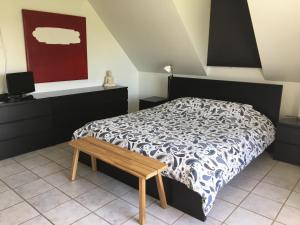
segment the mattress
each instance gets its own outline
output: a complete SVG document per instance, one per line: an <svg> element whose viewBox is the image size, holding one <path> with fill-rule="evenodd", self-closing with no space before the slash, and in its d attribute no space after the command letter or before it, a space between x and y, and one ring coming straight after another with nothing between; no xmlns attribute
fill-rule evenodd
<svg viewBox="0 0 300 225"><path fill-rule="evenodd" d="M167 164L168 168L162 175L176 180L184 184L190 189L198 193L203 198L203 211L206 216L211 208L219 190L235 176L243 170L250 162L261 154L275 139L275 127L269 119L249 105L223 101L188 97L174 100L153 108L116 117L91 122L74 132L73 138L76 139L87 136L91 136L159 160Z"/></svg>

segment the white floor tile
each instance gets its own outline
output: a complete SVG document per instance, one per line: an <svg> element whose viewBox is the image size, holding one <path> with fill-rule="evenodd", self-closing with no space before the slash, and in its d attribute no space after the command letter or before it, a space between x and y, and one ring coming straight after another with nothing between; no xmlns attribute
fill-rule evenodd
<svg viewBox="0 0 300 225"><path fill-rule="evenodd" d="M20 162L31 158L39 155L37 151L34 151L30 152L16 156L11 159L13 159L18 162Z"/></svg>
<svg viewBox="0 0 300 225"><path fill-rule="evenodd" d="M63 185L58 187L58 189L59 189L65 193L67 195L73 198L92 190L96 188L97 186L86 180L81 178L71 182L71 181L68 182Z"/></svg>
<svg viewBox="0 0 300 225"><path fill-rule="evenodd" d="M264 178L263 182L275 185L276 186L284 188L290 190L292 190L295 186L298 180L298 179L294 177L284 176L286 177L272 176L269 175Z"/></svg>
<svg viewBox="0 0 300 225"><path fill-rule="evenodd" d="M24 167L17 163L14 163L6 165L2 167L1 166L0 173L0 179L2 179L9 176L22 172L26 170Z"/></svg>
<svg viewBox="0 0 300 225"><path fill-rule="evenodd" d="M300 193L300 180L296 186L295 190L293 191Z"/></svg>
<svg viewBox="0 0 300 225"><path fill-rule="evenodd" d="M0 180L0 193L4 192L5 191L9 190L8 186Z"/></svg>
<svg viewBox="0 0 300 225"><path fill-rule="evenodd" d="M23 198L28 199L38 195L46 192L54 188L53 187L53 186L40 179L35 181L21 186L15 189L17 193L19 193Z"/></svg>
<svg viewBox="0 0 300 225"><path fill-rule="evenodd" d="M203 222L190 216L185 214L184 216L183 216L173 224L176 225L221 225L221 222L209 217L207 219L205 222Z"/></svg>
<svg viewBox="0 0 300 225"><path fill-rule="evenodd" d="M270 173L270 176L278 177L282 177L283 178L287 176L288 173L288 177L298 179L300 178L300 166L298 166L282 162L278 162L278 164L274 167Z"/></svg>
<svg viewBox="0 0 300 225"><path fill-rule="evenodd" d="M112 224L117 225L121 224L125 222L138 213L138 209L130 204L124 201L125 200L118 199L106 205L95 212L98 215L106 220Z"/></svg>
<svg viewBox="0 0 300 225"><path fill-rule="evenodd" d="M3 159L5 160L0 160L0 167L6 166L17 162L13 161L15 160L9 159Z"/></svg>
<svg viewBox="0 0 300 225"><path fill-rule="evenodd" d="M280 223L276 221L276 222L273 223L273 225L285 225L281 223Z"/></svg>
<svg viewBox="0 0 300 225"><path fill-rule="evenodd" d="M254 193L263 197L269 198L269 199L283 203L287 198L290 192L289 190L285 189L269 184L262 182L253 190L253 194Z"/></svg>
<svg viewBox="0 0 300 225"><path fill-rule="evenodd" d="M53 154L53 152L57 151L59 148L55 146L52 146L48 147L41 149L37 151L35 151L41 155L46 156L50 154Z"/></svg>
<svg viewBox="0 0 300 225"><path fill-rule="evenodd" d="M216 199L216 200L213 207L209 213L209 216L214 218L220 221L224 221L234 210L236 207L236 206L228 202L218 199Z"/></svg>
<svg viewBox="0 0 300 225"><path fill-rule="evenodd" d="M139 207L139 191L135 189L132 190L123 196L122 195L122 199L132 204L137 207ZM146 207L148 207L152 204L154 203L155 199L148 195L146 197Z"/></svg>
<svg viewBox="0 0 300 225"><path fill-rule="evenodd" d="M42 213L44 213L56 207L69 200L70 200L70 198L60 191L56 189L53 189L49 191L34 197L30 199L28 199L29 203Z"/></svg>
<svg viewBox="0 0 300 225"><path fill-rule="evenodd" d="M67 183L70 182L69 176L70 178L71 171L67 170L64 170L57 173L53 174L52 174L48 176L44 177L45 180L52 185L56 187L62 186L62 185Z"/></svg>
<svg viewBox="0 0 300 225"><path fill-rule="evenodd" d="M276 216L280 210L282 206L282 204L269 199L264 198L255 194L250 194L242 203L240 206L251 211L259 214L269 218L273 220Z"/></svg>
<svg viewBox="0 0 300 225"><path fill-rule="evenodd" d="M47 164L51 162L46 158L39 155L36 155L36 156L20 161L20 164L27 168L28 169L32 169L36 167L42 166Z"/></svg>
<svg viewBox="0 0 300 225"><path fill-rule="evenodd" d="M84 217L90 213L89 211L76 202L72 200L69 201L51 210L44 214L50 221L56 225L66 225L71 224L80 219Z"/></svg>
<svg viewBox="0 0 300 225"><path fill-rule="evenodd" d="M99 186L102 188L120 197L126 194L133 189L129 186L117 180L112 180L110 181L105 183Z"/></svg>
<svg viewBox="0 0 300 225"><path fill-rule="evenodd" d="M100 189L101 188L97 188L95 189L90 191L76 198L77 201L87 208L92 211L96 210L108 203L116 199L117 197L104 190Z"/></svg>
<svg viewBox="0 0 300 225"><path fill-rule="evenodd" d="M147 212L152 215L164 221L164 222L172 224L173 223L183 215L183 212L180 211L170 206L169 206L165 209L161 208L158 204L159 203L153 203L148 209L147 207Z"/></svg>
<svg viewBox="0 0 300 225"><path fill-rule="evenodd" d="M73 225L109 225L109 223L94 214L91 214L87 216L74 223Z"/></svg>
<svg viewBox="0 0 300 225"><path fill-rule="evenodd" d="M30 219L35 217L39 215L37 211L34 209L28 204L24 202L18 204L4 210L0 212L0 225L17 225Z"/></svg>
<svg viewBox="0 0 300 225"><path fill-rule="evenodd" d="M53 174L64 169L64 168L55 163L51 162L51 163L33 168L32 171L36 174L41 177L45 177L51 174Z"/></svg>
<svg viewBox="0 0 300 225"><path fill-rule="evenodd" d="M286 203L286 205L294 207L300 209L300 193L294 192L289 196L289 197Z"/></svg>
<svg viewBox="0 0 300 225"><path fill-rule="evenodd" d="M242 175L238 175L232 180L231 180L229 184L234 187L236 187L242 189L246 191L251 191L259 182L260 181L249 177L247 177Z"/></svg>
<svg viewBox="0 0 300 225"><path fill-rule="evenodd" d="M65 149L70 147L68 143L69 142L66 142L59 144L56 145L54 146L60 148Z"/></svg>
<svg viewBox="0 0 300 225"><path fill-rule="evenodd" d="M26 222L21 224L22 225L52 225L47 219L41 216L38 216L34 218L29 220L29 221Z"/></svg>
<svg viewBox="0 0 300 225"><path fill-rule="evenodd" d="M247 196L248 192L245 191L238 188L233 187L229 185L225 185L218 194L217 197L218 198L222 199L229 202L237 205L241 203L243 199Z"/></svg>
<svg viewBox="0 0 300 225"><path fill-rule="evenodd" d="M225 223L229 225L271 225L273 221L265 217L261 216L257 214L241 208L238 208L238 209L234 211L232 215L227 219Z"/></svg>
<svg viewBox="0 0 300 225"><path fill-rule="evenodd" d="M84 176L84 178L97 185L101 186L103 184L113 180L113 178L100 172L96 172L90 171L89 173Z"/></svg>
<svg viewBox="0 0 300 225"><path fill-rule="evenodd" d="M157 218L156 218L151 215L146 213L145 218L145 225L167 225L167 224ZM125 223L123 224L126 225L139 225L139 216L137 215L133 218L132 218Z"/></svg>
<svg viewBox="0 0 300 225"><path fill-rule="evenodd" d="M15 188L20 186L34 181L38 179L39 179L38 176L28 170L5 178L3 178L3 181L12 188Z"/></svg>
<svg viewBox="0 0 300 225"><path fill-rule="evenodd" d="M85 177L91 172L93 172L91 168L91 167L88 166L81 163L79 163L78 166L77 170L77 174L80 176Z"/></svg>
<svg viewBox="0 0 300 225"><path fill-rule="evenodd" d="M55 162L59 165L67 169L70 169L72 165L72 160L70 159L63 158L55 161Z"/></svg>
<svg viewBox="0 0 300 225"><path fill-rule="evenodd" d="M250 165L245 168L245 170L240 174L247 177L255 179L260 180L271 170L272 166L264 165L257 164L257 165L251 163Z"/></svg>
<svg viewBox="0 0 300 225"><path fill-rule="evenodd" d="M0 193L0 210L2 210L17 204L23 201L16 193L10 190Z"/></svg>
<svg viewBox="0 0 300 225"><path fill-rule="evenodd" d="M300 209L297 209L293 207L288 206L284 206L281 211L277 218L277 221L287 225L299 225L300 223Z"/></svg>

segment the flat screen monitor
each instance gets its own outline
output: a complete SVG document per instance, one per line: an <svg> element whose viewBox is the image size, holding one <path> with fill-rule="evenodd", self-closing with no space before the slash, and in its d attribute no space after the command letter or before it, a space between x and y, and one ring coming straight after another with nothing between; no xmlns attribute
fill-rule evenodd
<svg viewBox="0 0 300 225"><path fill-rule="evenodd" d="M32 72L21 72L19 73L14 73L8 74L7 73L6 78L8 93L9 96L21 96L25 94L30 93L35 91L34 81Z"/></svg>

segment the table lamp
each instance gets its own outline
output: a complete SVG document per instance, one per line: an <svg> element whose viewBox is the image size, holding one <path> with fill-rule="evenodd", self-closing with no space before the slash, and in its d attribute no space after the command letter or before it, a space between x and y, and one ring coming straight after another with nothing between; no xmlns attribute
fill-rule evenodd
<svg viewBox="0 0 300 225"><path fill-rule="evenodd" d="M171 83L172 77L173 79L174 71L174 66L170 64L168 66L167 64L164 68L165 71L171 75L168 77L168 99L170 100Z"/></svg>

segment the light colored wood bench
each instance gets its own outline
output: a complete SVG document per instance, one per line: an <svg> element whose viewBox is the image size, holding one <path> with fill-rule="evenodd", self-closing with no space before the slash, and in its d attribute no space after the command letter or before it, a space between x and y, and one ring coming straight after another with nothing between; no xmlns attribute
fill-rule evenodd
<svg viewBox="0 0 300 225"><path fill-rule="evenodd" d="M167 165L159 161L142 155L128 150L112 144L102 141L92 137L86 137L80 139L69 142L69 143L73 148L73 162L71 170L71 181L75 180L76 176L79 154L81 151L91 156L91 163L93 171L97 171L97 159L101 160L126 172L131 174L139 178L139 220L140 224L144 224L145 220L146 192L146 180L147 180L155 176L160 200L160 206L165 209L167 205L161 172L167 168Z"/></svg>

